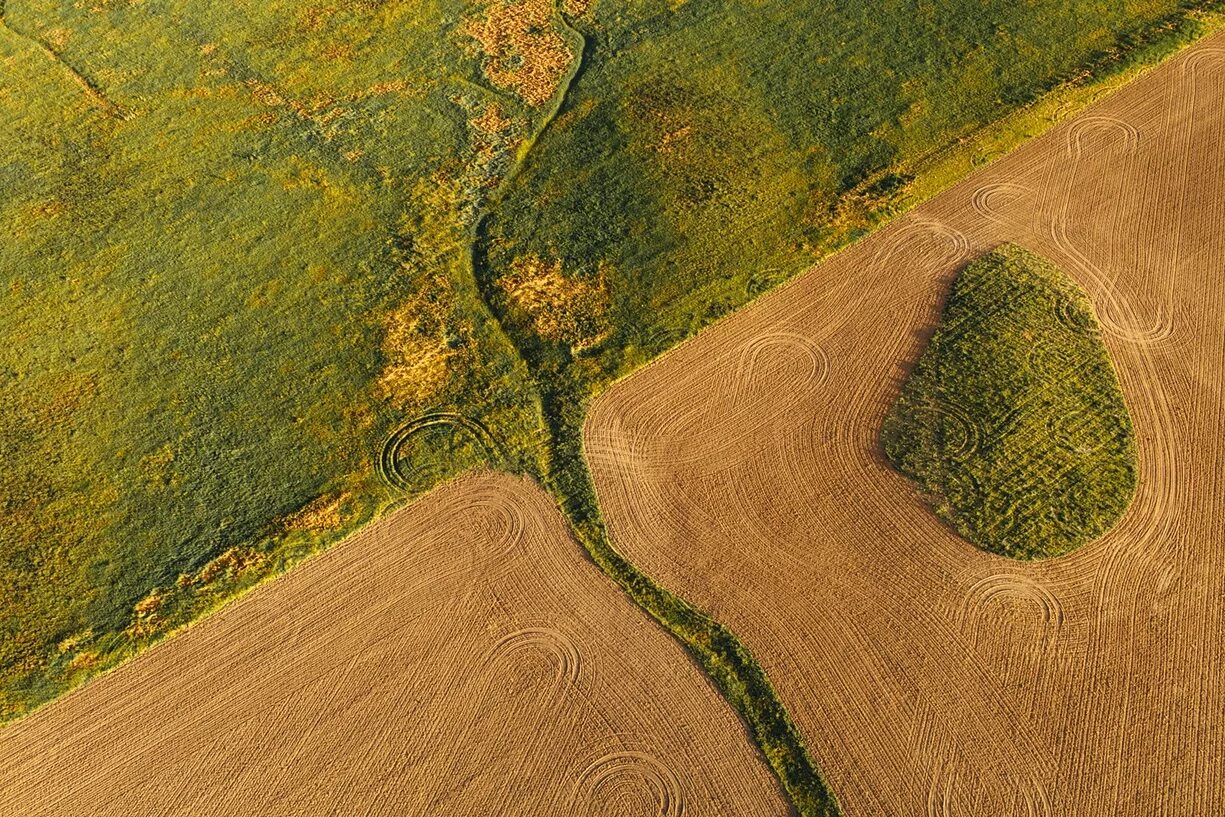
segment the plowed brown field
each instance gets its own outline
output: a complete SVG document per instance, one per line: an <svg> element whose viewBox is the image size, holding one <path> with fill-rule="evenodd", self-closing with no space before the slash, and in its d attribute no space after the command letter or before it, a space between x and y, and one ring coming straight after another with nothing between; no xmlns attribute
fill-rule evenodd
<svg viewBox="0 0 1225 817"><path fill-rule="evenodd" d="M734 716L672 639L648 620L582 555L550 499L528 481L481 474L449 484L142 656L0 732L0 815L481 815L782 815L786 811L775 784Z"/></svg>
<svg viewBox="0 0 1225 817"><path fill-rule="evenodd" d="M587 425L587 447L614 543L647 573L732 627L761 660L850 817L917 815L1010 817L1225 814L1225 266L1225 36L1203 42L1066 124L1037 139L619 384L597 402ZM979 551L947 530L884 459L877 440L882 419L935 321L951 278L971 256L1011 240L1053 259L1088 291L1100 316L1139 435L1142 484L1120 525L1101 539L1055 561L1022 564Z"/></svg>

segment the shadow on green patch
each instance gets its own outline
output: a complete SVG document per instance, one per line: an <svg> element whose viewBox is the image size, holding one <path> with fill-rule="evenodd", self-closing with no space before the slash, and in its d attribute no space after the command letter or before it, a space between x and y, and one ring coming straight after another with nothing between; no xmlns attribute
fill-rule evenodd
<svg viewBox="0 0 1225 817"><path fill-rule="evenodd" d="M885 455L897 469L914 480L929 497L935 512L970 542L1000 555L1025 559L1063 554L1101 535L1120 520L1136 488L1136 448L1132 422L1090 304L1083 291L1051 263L1019 247L1006 244L968 265L954 282L938 326L882 426Z"/></svg>

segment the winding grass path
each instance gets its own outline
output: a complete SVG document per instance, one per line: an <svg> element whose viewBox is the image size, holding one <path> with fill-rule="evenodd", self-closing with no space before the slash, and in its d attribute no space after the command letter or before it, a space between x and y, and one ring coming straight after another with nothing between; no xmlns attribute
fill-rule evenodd
<svg viewBox="0 0 1225 817"><path fill-rule="evenodd" d="M582 444L583 421L591 394L579 377L564 377L561 383L553 379L525 346L517 342L500 311L477 249L486 219L496 205L498 193L507 187L524 167L535 144L564 109L570 89L581 72L588 42L559 9L554 17L573 47L575 56L532 134L519 147L515 162L500 183L480 217L475 220L470 233L471 272L491 320L495 321L528 369L542 398L542 422L546 427L551 457L543 484L557 500L575 537L596 565L640 607L673 635L686 649L740 717L796 813L804 817L839 817L842 813L832 791L811 758L799 732L758 661L732 631L679 596L657 584L615 549L603 520Z"/></svg>

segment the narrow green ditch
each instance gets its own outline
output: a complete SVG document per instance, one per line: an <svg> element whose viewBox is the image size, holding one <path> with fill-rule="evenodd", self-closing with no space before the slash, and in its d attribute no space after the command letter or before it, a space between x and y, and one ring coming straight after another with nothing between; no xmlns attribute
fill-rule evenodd
<svg viewBox="0 0 1225 817"><path fill-rule="evenodd" d="M554 444L554 458L547 486L560 502L574 534L596 564L624 590L630 598L681 642L743 721L751 737L772 770L796 813L805 817L833 817L842 813L835 795L811 757L800 734L760 663L731 630L676 594L660 586L619 553L611 542L599 505L582 443L582 420L587 404L580 399L565 400L562 395L546 393L545 410Z"/></svg>
<svg viewBox="0 0 1225 817"><path fill-rule="evenodd" d="M497 191L473 226L470 261L476 287L493 322L497 324L530 372L541 400L541 417L549 442L548 464L541 481L558 502L574 536L595 564L637 604L682 644L742 720L750 736L778 780L794 812L803 817L836 817L842 814L836 798L812 760L797 729L760 664L731 630L651 579L614 548L605 525L583 449L583 421L594 389L577 367L565 368L558 379L550 364L533 353L537 346L515 332L507 316L499 309L492 276L482 251L485 220L497 204ZM520 149L515 162L497 189L503 191L524 166L535 144L564 109L568 92L581 72L588 42L560 11L556 19L577 56L562 79L556 96Z"/></svg>

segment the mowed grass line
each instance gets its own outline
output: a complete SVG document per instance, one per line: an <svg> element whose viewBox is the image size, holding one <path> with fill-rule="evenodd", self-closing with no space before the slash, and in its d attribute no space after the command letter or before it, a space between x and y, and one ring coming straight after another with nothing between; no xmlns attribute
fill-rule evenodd
<svg viewBox="0 0 1225 817"><path fill-rule="evenodd" d="M1004 245L968 265L954 282L938 326L882 426L885 453L896 468L919 484L940 516L967 539L985 549L1014 558L1037 558L1062 554L1101 535L1121 517L1135 492L1137 477L1136 445L1132 423L1088 297L1055 266L1016 245Z"/></svg>

